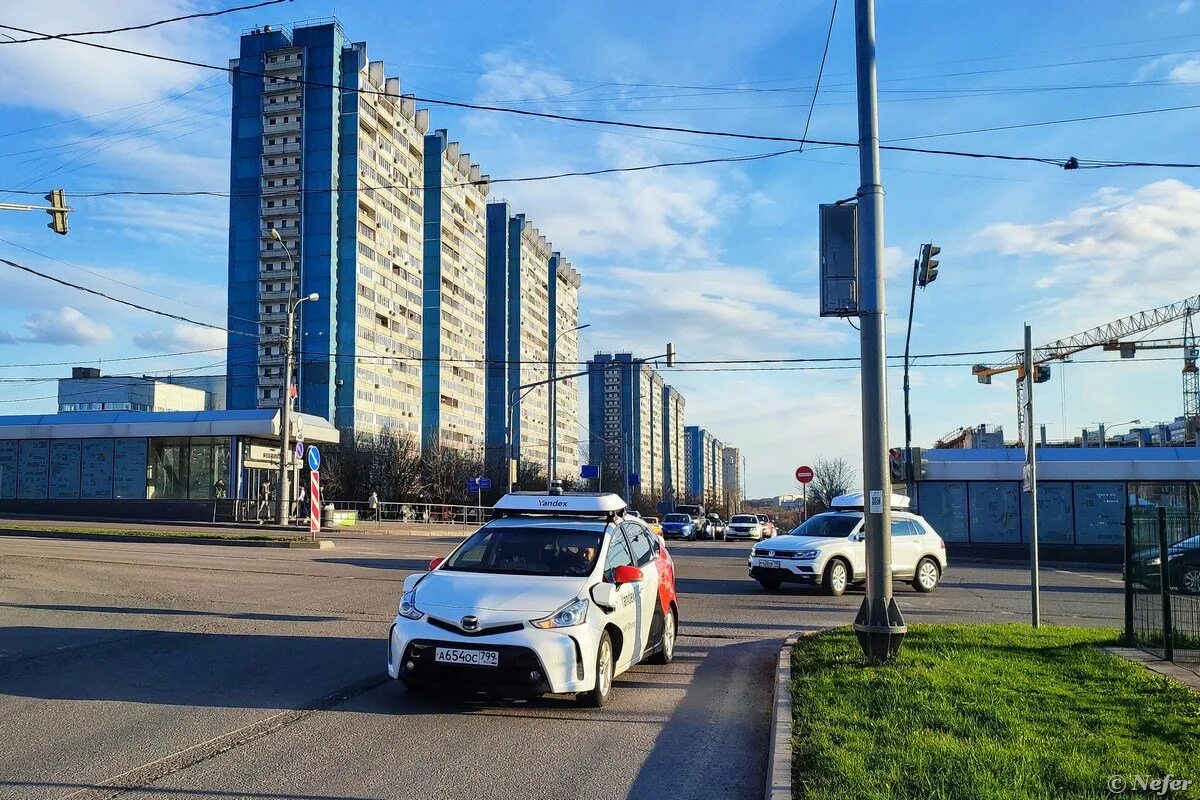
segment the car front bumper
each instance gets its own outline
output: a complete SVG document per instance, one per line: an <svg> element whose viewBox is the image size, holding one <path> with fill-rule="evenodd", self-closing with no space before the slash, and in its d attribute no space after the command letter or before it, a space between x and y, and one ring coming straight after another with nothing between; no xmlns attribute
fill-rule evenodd
<svg viewBox="0 0 1200 800"><path fill-rule="evenodd" d="M397 616L390 629L387 670L390 677L412 683L461 690L513 695L580 692L592 689L595 684L595 656L598 640L596 633L587 625L551 630L541 630L527 626L515 631L479 636L460 635L429 623L429 616L414 621ZM498 665L493 667L435 662L436 647L494 651L498 653Z"/></svg>
<svg viewBox="0 0 1200 800"><path fill-rule="evenodd" d="M762 531L757 529L737 530L739 529L726 528L725 533L726 539L736 538L739 539L743 538L747 539L760 540L762 537Z"/></svg>
<svg viewBox="0 0 1200 800"><path fill-rule="evenodd" d="M751 557L749 561L749 576L756 579L779 580L784 582L807 583L816 583L821 579L822 571L814 560L770 559ZM780 566L771 566L764 562L776 561Z"/></svg>

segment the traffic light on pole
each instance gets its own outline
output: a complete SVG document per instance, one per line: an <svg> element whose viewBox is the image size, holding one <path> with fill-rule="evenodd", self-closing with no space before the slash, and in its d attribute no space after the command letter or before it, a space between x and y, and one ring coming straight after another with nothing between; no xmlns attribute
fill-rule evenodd
<svg viewBox="0 0 1200 800"><path fill-rule="evenodd" d="M925 456L923 448L915 447L911 451L913 478L914 481L925 480L928 476L928 468L929 464L928 460Z"/></svg>
<svg viewBox="0 0 1200 800"><path fill-rule="evenodd" d="M66 204L65 197L65 191L61 189L55 189L44 197L50 203L51 207L45 210L51 215L52 220L47 226L56 233L64 236L68 233L67 213L71 210Z"/></svg>
<svg viewBox="0 0 1200 800"><path fill-rule="evenodd" d="M923 288L937 278L939 261L935 258L941 252L941 248L930 243L922 245L918 268L918 285Z"/></svg>
<svg viewBox="0 0 1200 800"><path fill-rule="evenodd" d="M889 469L891 480L897 482L903 481L903 456L901 448L891 448L888 452Z"/></svg>

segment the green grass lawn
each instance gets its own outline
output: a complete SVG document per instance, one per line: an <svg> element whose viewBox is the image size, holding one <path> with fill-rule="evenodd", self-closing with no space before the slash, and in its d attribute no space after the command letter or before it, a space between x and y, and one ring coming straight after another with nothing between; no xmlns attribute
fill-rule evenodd
<svg viewBox="0 0 1200 800"><path fill-rule="evenodd" d="M1200 798L1200 694L1097 648L1121 643L1118 631L1014 625L960 626L912 625L898 661L886 667L867 668L851 629L827 631L799 643L792 657L794 798L877 800L902 798L984 800L995 798L1112 798L1107 786L1110 775L1195 778L1191 790L1170 796Z"/></svg>
<svg viewBox="0 0 1200 800"><path fill-rule="evenodd" d="M72 535L109 536L164 537L200 539L252 541L299 541L308 540L309 536L297 535L274 535L263 533L225 533L206 531L195 531L184 528L160 529L89 527L80 526L17 524L7 522L0 524L0 537L6 531L19 531L40 532Z"/></svg>

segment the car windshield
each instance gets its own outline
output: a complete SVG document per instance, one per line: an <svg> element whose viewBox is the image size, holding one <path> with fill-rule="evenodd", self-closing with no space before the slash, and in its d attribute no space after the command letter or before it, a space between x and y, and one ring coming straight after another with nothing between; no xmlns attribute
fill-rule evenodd
<svg viewBox="0 0 1200 800"><path fill-rule="evenodd" d="M820 514L809 519L801 525L790 532L790 535L817 537L843 538L849 535L857 525L861 518L858 514L834 514Z"/></svg>
<svg viewBox="0 0 1200 800"><path fill-rule="evenodd" d="M532 526L527 528L519 527L484 527L474 534L441 566L442 570L487 573L556 576L587 576L593 571L599 551L602 535L599 531Z"/></svg>
<svg viewBox="0 0 1200 800"><path fill-rule="evenodd" d="M736 515L730 520L732 524L757 524L758 518L752 515Z"/></svg>
<svg viewBox="0 0 1200 800"><path fill-rule="evenodd" d="M691 521L691 518L685 514L669 514L664 518L664 522L671 523L686 523Z"/></svg>
<svg viewBox="0 0 1200 800"><path fill-rule="evenodd" d="M757 515L757 519L761 522L765 523L768 522L768 517L765 515Z"/></svg>

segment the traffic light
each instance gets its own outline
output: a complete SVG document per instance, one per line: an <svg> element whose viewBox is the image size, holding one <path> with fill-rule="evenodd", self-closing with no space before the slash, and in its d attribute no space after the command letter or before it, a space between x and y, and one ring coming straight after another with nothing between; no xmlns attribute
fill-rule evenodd
<svg viewBox="0 0 1200 800"><path fill-rule="evenodd" d="M935 258L941 252L941 248L931 243L922 245L920 257L918 261L918 285L923 288L937 278L939 261Z"/></svg>
<svg viewBox="0 0 1200 800"><path fill-rule="evenodd" d="M904 480L903 473L903 457L901 448L892 448L888 450L889 469L891 480L895 482L899 482Z"/></svg>
<svg viewBox="0 0 1200 800"><path fill-rule="evenodd" d="M915 447L911 449L912 468L914 477L914 481L927 479L929 462L925 457L923 448Z"/></svg>
<svg viewBox="0 0 1200 800"><path fill-rule="evenodd" d="M55 189L44 197L50 203L51 208L45 209L52 219L48 227L56 233L65 236L68 232L67 214L71 209L66 205L64 189Z"/></svg>
<svg viewBox="0 0 1200 800"><path fill-rule="evenodd" d="M1051 377L1050 367L1047 365L1035 365L1034 370L1033 379L1034 383L1043 383L1049 381Z"/></svg>

